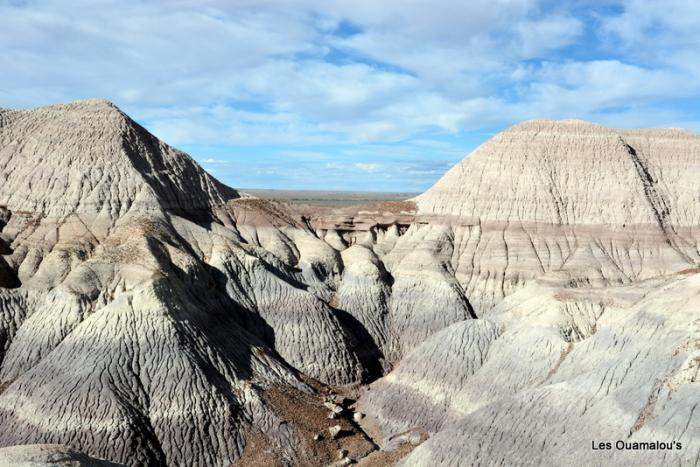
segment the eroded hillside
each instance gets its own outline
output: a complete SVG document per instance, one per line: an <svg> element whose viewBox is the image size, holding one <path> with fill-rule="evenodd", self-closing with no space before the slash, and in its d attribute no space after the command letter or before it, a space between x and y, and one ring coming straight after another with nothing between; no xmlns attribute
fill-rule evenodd
<svg viewBox="0 0 700 467"><path fill-rule="evenodd" d="M573 458L592 465L604 459L589 448L592 437L638 441L678 441L684 449L642 453L618 451L614 460L623 465L696 464L700 450L700 425L694 416L700 395L700 283L700 182L700 136L675 130L618 131L582 122L533 121L511 128L483 145L416 200L334 209L292 205L243 197L210 177L188 156L159 141L108 102L95 100L37 109L0 112L0 445L59 444L123 465L229 465L236 462L293 465L401 462L407 465L563 465Z"/></svg>

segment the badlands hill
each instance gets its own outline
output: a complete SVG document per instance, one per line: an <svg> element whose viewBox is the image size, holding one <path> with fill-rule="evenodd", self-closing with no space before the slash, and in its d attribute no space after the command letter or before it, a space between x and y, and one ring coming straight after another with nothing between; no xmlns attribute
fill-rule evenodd
<svg viewBox="0 0 700 467"><path fill-rule="evenodd" d="M213 179L187 155L161 142L108 101L96 99L30 110L0 110L3 180L0 192L4 204L13 211L23 211L57 217L74 213L106 219L124 215L133 207L140 210L163 209L181 212L203 210L237 197L237 193Z"/></svg>
<svg viewBox="0 0 700 467"><path fill-rule="evenodd" d="M0 447L0 459L27 459L48 465L56 458L92 465L160 465L177 466L381 464L426 465L697 465L699 457L700 279L700 136L678 130L618 131L583 122L528 121L499 134L467 157L426 193L413 200L338 209L304 207L244 197L210 177L189 156L162 143L107 101L92 100L29 110L0 110ZM665 442L682 449L593 451L591 442Z"/></svg>
<svg viewBox="0 0 700 467"><path fill-rule="evenodd" d="M457 277L467 288L470 301L482 309L488 309L524 281L556 271L571 281L596 285L628 283L679 270L698 261L697 228L700 223L700 209L697 174L700 167L700 136L681 130L611 130L598 125L580 121L531 121L513 127L494 137L452 169L433 187L416 199L421 213L445 216L447 221L460 226L458 242L463 244L454 260Z"/></svg>

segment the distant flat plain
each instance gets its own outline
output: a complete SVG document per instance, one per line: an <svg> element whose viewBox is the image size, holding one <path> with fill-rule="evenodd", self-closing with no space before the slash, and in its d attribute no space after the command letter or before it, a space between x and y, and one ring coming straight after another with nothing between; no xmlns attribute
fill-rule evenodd
<svg viewBox="0 0 700 467"><path fill-rule="evenodd" d="M243 188L238 191L240 191L262 199L269 199L294 203L330 207L341 207L375 202L392 201L402 201L416 196L421 193L413 192L377 192L355 191L332 191L298 190L260 189L247 189Z"/></svg>

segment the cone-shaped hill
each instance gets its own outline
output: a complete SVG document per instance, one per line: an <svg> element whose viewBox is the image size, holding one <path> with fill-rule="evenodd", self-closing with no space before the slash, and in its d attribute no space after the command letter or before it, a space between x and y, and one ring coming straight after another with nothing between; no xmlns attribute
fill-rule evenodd
<svg viewBox="0 0 700 467"><path fill-rule="evenodd" d="M221 184L207 174L188 155L161 142L111 103L100 98L27 110L0 110L0 204L12 211L25 211L57 217L73 213L97 216L118 217L133 209L154 209L156 205L168 210L179 212L203 210L239 196L236 191Z"/></svg>

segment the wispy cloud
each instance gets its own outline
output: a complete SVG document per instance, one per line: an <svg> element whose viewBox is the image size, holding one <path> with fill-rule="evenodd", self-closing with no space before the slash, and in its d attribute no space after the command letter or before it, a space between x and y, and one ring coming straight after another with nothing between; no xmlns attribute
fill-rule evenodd
<svg viewBox="0 0 700 467"><path fill-rule="evenodd" d="M590 119L614 126L686 126L700 131L700 3L690 0L591 0L555 2L551 0L441 0L437 3L399 0L285 0L70 1L38 0L0 3L0 107L25 107L96 96L110 98L165 141L184 147L231 185L292 183L310 188L333 188L336 184L329 175L337 174L358 188L403 189L402 184L425 188L437 179L441 165L454 163L489 135L520 120L537 117ZM410 160L434 160L434 168L414 170L393 153L411 153Z"/></svg>
<svg viewBox="0 0 700 467"><path fill-rule="evenodd" d="M379 171L381 167L381 165L376 163L354 163L353 166L361 171L371 173Z"/></svg>

